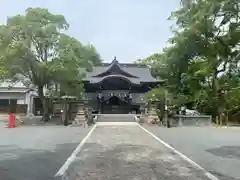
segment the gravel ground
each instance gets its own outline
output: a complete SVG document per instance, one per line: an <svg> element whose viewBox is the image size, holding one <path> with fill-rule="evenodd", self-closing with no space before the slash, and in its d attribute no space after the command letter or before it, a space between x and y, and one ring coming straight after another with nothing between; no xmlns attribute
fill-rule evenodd
<svg viewBox="0 0 240 180"><path fill-rule="evenodd" d="M63 177L64 180L149 180L206 180L208 179L203 172L195 168L175 154L170 150L157 141L144 131L137 126L100 126L95 129L93 133L86 142L81 152L77 156L74 162L70 166Z"/></svg>
<svg viewBox="0 0 240 180"><path fill-rule="evenodd" d="M52 180L58 170L63 164L77 146L86 135L90 128L74 127L52 126L44 126L40 127L36 126L30 127L19 127L12 129L4 128L0 126L0 180Z"/></svg>
<svg viewBox="0 0 240 180"><path fill-rule="evenodd" d="M222 180L240 180L240 128L236 127L223 128L205 127L193 127L171 128L164 128L153 126L147 126L143 126L153 133L161 139L169 144L174 147L213 174L218 177Z"/></svg>

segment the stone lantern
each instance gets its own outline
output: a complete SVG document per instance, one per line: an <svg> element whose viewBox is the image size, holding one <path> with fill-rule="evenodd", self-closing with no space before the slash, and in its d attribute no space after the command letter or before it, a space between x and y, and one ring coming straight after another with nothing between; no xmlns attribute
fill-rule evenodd
<svg viewBox="0 0 240 180"><path fill-rule="evenodd" d="M157 108L157 104L159 101L159 99L157 98L155 98L155 94L152 94L152 98L149 99L148 106L148 113L147 117L148 123L153 123L159 120L158 119L158 118L156 110Z"/></svg>

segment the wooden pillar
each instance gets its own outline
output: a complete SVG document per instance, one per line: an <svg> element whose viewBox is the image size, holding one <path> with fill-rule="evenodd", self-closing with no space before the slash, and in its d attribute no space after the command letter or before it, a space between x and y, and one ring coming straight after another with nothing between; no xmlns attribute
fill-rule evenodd
<svg viewBox="0 0 240 180"><path fill-rule="evenodd" d="M102 114L103 109L101 100L99 103L99 114Z"/></svg>

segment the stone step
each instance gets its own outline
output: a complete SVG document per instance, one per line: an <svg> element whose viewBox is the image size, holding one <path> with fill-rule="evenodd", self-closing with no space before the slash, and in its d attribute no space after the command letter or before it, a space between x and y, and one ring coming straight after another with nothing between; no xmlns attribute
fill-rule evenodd
<svg viewBox="0 0 240 180"><path fill-rule="evenodd" d="M135 122L135 115L131 114L99 114L98 117L98 122Z"/></svg>

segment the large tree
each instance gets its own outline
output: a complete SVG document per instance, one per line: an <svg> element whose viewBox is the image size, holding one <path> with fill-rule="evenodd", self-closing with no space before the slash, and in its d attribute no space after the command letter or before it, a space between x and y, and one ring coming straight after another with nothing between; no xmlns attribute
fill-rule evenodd
<svg viewBox="0 0 240 180"><path fill-rule="evenodd" d="M190 63L196 59L200 59L205 66L202 66L195 75L203 75L210 80L210 94L212 98L212 103L214 114L218 115L222 113L224 109L224 91L226 87L222 81L223 75L228 74L230 75L234 69L239 68L240 52L239 46L240 44L240 33L239 29L240 25L240 2L236 0L211 0L207 1L200 0L196 1L183 1L183 5L181 9L173 13L173 18L177 19L178 30L179 34L184 36L177 36L173 39L173 43L178 44L184 38L185 43L189 44L193 41L197 42L194 48L195 53L187 59ZM230 79L225 79L225 84L229 82ZM193 33L194 37L193 38L189 38Z"/></svg>
<svg viewBox="0 0 240 180"><path fill-rule="evenodd" d="M63 15L55 14L50 13L47 9L37 8L28 8L25 14L13 16L7 19L7 24L0 27L0 42L1 56L9 70L9 77L19 80L28 85L34 85L37 90L42 103L44 112L43 115L43 120L48 121L48 110L47 99L44 93L44 89L51 89L54 84L59 84L65 92L68 91L68 94L73 94L80 93L83 87L79 83L84 74L79 71L80 68L84 68L91 69L92 64L100 62L100 57L93 46L85 46L75 39L63 33L68 29L69 25Z"/></svg>
<svg viewBox="0 0 240 180"><path fill-rule="evenodd" d="M240 0L182 0L182 4L180 8L172 13L171 18L177 21L174 31L174 37L169 40L171 46L165 49L161 56L154 56L155 62L151 60L151 64L154 70L156 76L163 74L168 81L168 88L176 94L184 94L187 98L186 103L192 102L191 105L194 105L206 112L210 112L214 115L218 115L227 109L238 109L237 105L240 101L236 102L237 98L235 97L239 91L239 87L240 83L239 78L240 46ZM230 95L234 97L235 101L231 100ZM162 62L164 58L164 64Z"/></svg>
<svg viewBox="0 0 240 180"><path fill-rule="evenodd" d="M8 73L7 68L5 65L5 64L4 60L0 60L0 80L4 80L4 77L5 79Z"/></svg>

